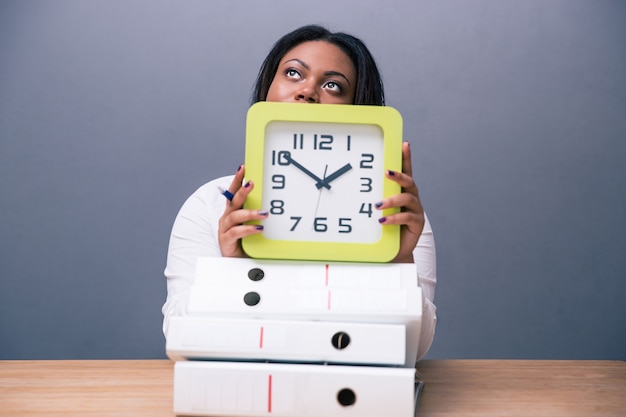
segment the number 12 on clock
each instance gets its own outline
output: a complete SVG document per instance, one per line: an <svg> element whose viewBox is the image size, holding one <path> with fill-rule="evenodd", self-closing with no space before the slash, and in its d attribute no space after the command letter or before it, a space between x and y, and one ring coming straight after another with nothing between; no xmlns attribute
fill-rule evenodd
<svg viewBox="0 0 626 417"><path fill-rule="evenodd" d="M313 134L313 138L307 138L306 144L312 147L313 150L332 150L334 140L334 136L329 134ZM293 133L293 149L304 149L305 143L305 135L302 133ZM350 151L351 141L351 136L347 135L344 142L347 150Z"/></svg>

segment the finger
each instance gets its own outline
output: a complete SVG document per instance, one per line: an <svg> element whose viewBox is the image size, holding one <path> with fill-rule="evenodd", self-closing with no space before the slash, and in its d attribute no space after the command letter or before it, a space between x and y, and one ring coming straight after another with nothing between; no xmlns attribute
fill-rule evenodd
<svg viewBox="0 0 626 417"><path fill-rule="evenodd" d="M248 181L240 187L235 194L231 202L231 207L235 209L240 209L245 201L247 197L254 187L253 181Z"/></svg>
<svg viewBox="0 0 626 417"><path fill-rule="evenodd" d="M236 244L238 240L239 240L246 236L263 232L263 225L238 225L229 229L224 233L221 240L227 244L229 243Z"/></svg>
<svg viewBox="0 0 626 417"><path fill-rule="evenodd" d="M231 256L236 257L245 256L241 247L241 238L252 234L261 233L263 229L263 225L245 225L241 223L253 220L259 220L268 216L267 211L245 210L239 209L225 215L220 219L218 237L220 248L223 256Z"/></svg>
<svg viewBox="0 0 626 417"><path fill-rule="evenodd" d="M381 210L396 207L401 207L403 211L407 211L414 212L418 213L423 211L423 209L419 197L409 192L405 192L400 194L395 195L376 203L375 205L376 209Z"/></svg>
<svg viewBox="0 0 626 417"><path fill-rule="evenodd" d="M380 223L389 225L392 224L405 225L409 225L413 224L418 225L423 222L423 215L414 212L404 211L398 213L386 216L379 219Z"/></svg>
<svg viewBox="0 0 626 417"><path fill-rule="evenodd" d="M268 217L268 212L264 210L250 210L238 209L222 217L220 221L220 229L224 231L224 235L233 228L248 222L255 220L260 220L264 219Z"/></svg>
<svg viewBox="0 0 626 417"><path fill-rule="evenodd" d="M222 256L231 257L246 257L241 245L241 239L246 236L262 232L263 228L259 225L241 225L228 229L227 233L219 234L219 243Z"/></svg>
<svg viewBox="0 0 626 417"><path fill-rule="evenodd" d="M231 183L227 189L222 191L222 193L231 204L227 204L226 210L232 209L236 209L240 207L233 203L235 199L236 194L242 186L245 170L243 163L238 168Z"/></svg>
<svg viewBox="0 0 626 417"><path fill-rule="evenodd" d="M406 211L380 218L379 222L384 225L393 225L391 224L401 225L407 228L411 232L419 236L422 231L424 226L425 220L423 213L417 213Z"/></svg>
<svg viewBox="0 0 626 417"><path fill-rule="evenodd" d="M409 142L403 142L402 147L402 172L411 178L413 175L412 169L411 152Z"/></svg>
<svg viewBox="0 0 626 417"><path fill-rule="evenodd" d="M416 190L417 188L412 177L404 173L399 172L390 170L386 170L385 173L386 178L398 183L403 190L412 191Z"/></svg>

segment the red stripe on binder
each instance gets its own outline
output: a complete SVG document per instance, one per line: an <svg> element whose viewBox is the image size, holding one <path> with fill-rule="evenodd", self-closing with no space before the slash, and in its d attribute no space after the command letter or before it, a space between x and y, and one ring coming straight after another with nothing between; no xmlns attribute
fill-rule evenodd
<svg viewBox="0 0 626 417"><path fill-rule="evenodd" d="M260 328L260 339L259 348L263 349L263 342L264 332L264 328L262 325Z"/></svg>
<svg viewBox="0 0 626 417"><path fill-rule="evenodd" d="M330 310L331 308L331 291L328 291L328 292L327 309Z"/></svg>
<svg viewBox="0 0 626 417"><path fill-rule="evenodd" d="M272 411L272 377L271 373L268 377L268 413L271 413Z"/></svg>

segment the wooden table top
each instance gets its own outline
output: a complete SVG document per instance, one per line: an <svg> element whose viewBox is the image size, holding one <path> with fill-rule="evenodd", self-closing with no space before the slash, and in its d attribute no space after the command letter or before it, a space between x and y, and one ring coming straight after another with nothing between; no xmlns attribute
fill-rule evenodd
<svg viewBox="0 0 626 417"><path fill-rule="evenodd" d="M626 363L622 361L487 360L426 360L419 363L418 370L425 383L418 411L418 417L473 416L547 416L551 417L568 416L626 416ZM127 416L173 417L173 362L166 360L37 360L33 361L0 361L0 416Z"/></svg>
<svg viewBox="0 0 626 417"><path fill-rule="evenodd" d="M626 416L626 361L562 361L540 360L428 360L419 363L417 367L425 383L418 413L418 417L445 416L535 416L558 417Z"/></svg>

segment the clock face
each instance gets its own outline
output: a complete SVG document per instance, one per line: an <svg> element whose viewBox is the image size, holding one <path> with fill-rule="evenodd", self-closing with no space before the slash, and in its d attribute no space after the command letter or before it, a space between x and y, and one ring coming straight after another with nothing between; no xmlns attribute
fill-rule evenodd
<svg viewBox="0 0 626 417"><path fill-rule="evenodd" d="M390 107L370 106L275 103L259 102L249 109L246 133L246 177L256 185L244 204L245 209L266 210L270 213L266 219L251 223L264 225L263 233L244 237L242 244L244 250L249 256L259 258L340 261L387 262L395 256L399 248L399 225L382 226L377 220L399 209L377 210L374 204L401 191L396 183L385 178L385 170L401 171L402 126L400 114Z"/></svg>
<svg viewBox="0 0 626 417"><path fill-rule="evenodd" d="M382 131L379 126L363 124L334 124L273 121L267 125L265 133L264 164L262 206L271 213L264 222L264 234L267 239L287 239L295 241L373 243L381 238L382 227L378 221L382 213L374 208L374 204L383 198L384 160Z"/></svg>

